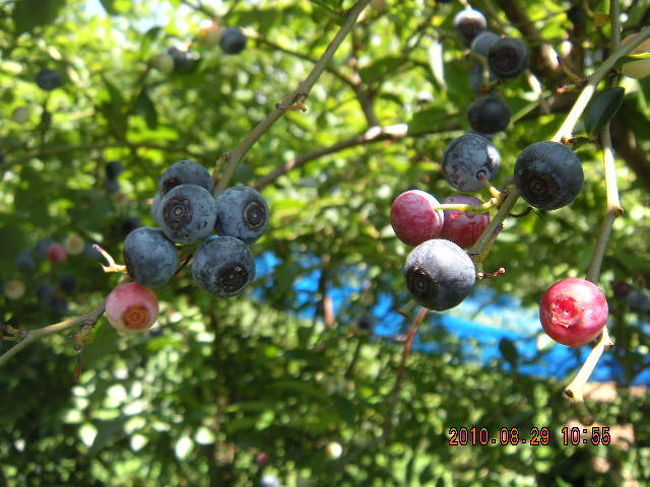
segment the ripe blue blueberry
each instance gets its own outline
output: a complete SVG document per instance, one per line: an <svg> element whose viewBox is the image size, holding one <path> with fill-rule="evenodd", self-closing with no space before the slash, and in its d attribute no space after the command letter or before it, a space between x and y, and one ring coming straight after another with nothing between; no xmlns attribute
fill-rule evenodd
<svg viewBox="0 0 650 487"><path fill-rule="evenodd" d="M163 195L176 186L183 184L196 184L206 189L207 191L212 192L214 188L214 182L210 174L204 166L192 160L181 160L169 166L160 177L158 183L158 192Z"/></svg>
<svg viewBox="0 0 650 487"><path fill-rule="evenodd" d="M218 216L215 227L216 232L220 235L236 237L247 243L252 243L261 237L268 227L269 209L265 198L252 188L247 186L234 186L226 190L216 198L217 212Z"/></svg>
<svg viewBox="0 0 650 487"><path fill-rule="evenodd" d="M120 175L123 170L121 163L117 161L111 161L106 163L105 168L105 175L107 179L116 179Z"/></svg>
<svg viewBox="0 0 650 487"><path fill-rule="evenodd" d="M148 227L140 227L129 233L124 242L124 258L128 272L135 282L144 286L153 287L164 285L173 277L178 265L178 258L177 251L173 243L160 230Z"/></svg>
<svg viewBox="0 0 650 487"><path fill-rule="evenodd" d="M112 194L117 193L120 189L120 185L119 180L106 177L104 183L105 181L105 185L107 193Z"/></svg>
<svg viewBox="0 0 650 487"><path fill-rule="evenodd" d="M469 43L482 31L487 27L486 17L479 11L471 8L466 8L457 13L454 19L454 26L463 39L468 43Z"/></svg>
<svg viewBox="0 0 650 487"><path fill-rule="evenodd" d="M508 107L502 99L493 95L489 95L478 98L471 103L468 110L468 121L473 130L483 134L493 134L497 132L505 130L510 121L510 111Z"/></svg>
<svg viewBox="0 0 650 487"><path fill-rule="evenodd" d="M37 267L37 263L34 257L31 249L23 249L19 254L16 260L16 268L21 272L28 274L34 271Z"/></svg>
<svg viewBox="0 0 650 487"><path fill-rule="evenodd" d="M507 37L498 39L490 48L487 57L490 69L494 74L500 78L511 78L517 76L527 68L529 56L527 47L523 42L517 39Z"/></svg>
<svg viewBox="0 0 650 487"><path fill-rule="evenodd" d="M191 269L195 283L201 288L211 294L223 297L229 297L240 293L251 283L255 276L256 270L255 260L248 247L240 240L234 237L222 236L206 241L198 248L194 255Z"/></svg>
<svg viewBox="0 0 650 487"><path fill-rule="evenodd" d="M59 287L63 293L69 296L73 296L77 288L77 280L73 275L69 274L64 274L59 280Z"/></svg>
<svg viewBox="0 0 650 487"><path fill-rule="evenodd" d="M35 295L40 303L45 305L49 305L54 296L55 292L55 288L51 283L47 282L41 282L37 287L35 291Z"/></svg>
<svg viewBox="0 0 650 487"><path fill-rule="evenodd" d="M475 281L476 273L474 264L467 254L457 245L450 241L442 239L431 239L415 247L408 257L403 270L407 287L414 300L426 308L437 311L442 311L457 306L468 296L472 289Z"/></svg>
<svg viewBox="0 0 650 487"><path fill-rule="evenodd" d="M236 54L241 52L245 47L247 42L247 38L240 27L236 26L232 26L223 31L220 41L220 46L224 53L229 54Z"/></svg>
<svg viewBox="0 0 650 487"><path fill-rule="evenodd" d="M450 185L461 191L477 191L485 186L483 177L492 180L498 172L500 165L500 155L497 149L487 138L475 133L467 133L453 140L447 147L443 156L442 165L443 175Z"/></svg>
<svg viewBox="0 0 650 487"><path fill-rule="evenodd" d="M500 36L494 32L488 30L484 30L478 34L474 38L471 43L470 48L473 52L487 58L488 53L490 49L495 42L500 39Z"/></svg>
<svg viewBox="0 0 650 487"><path fill-rule="evenodd" d="M202 187L195 184L182 184L173 188L163 196L157 208L155 219L165 235L174 242L182 244L190 244L195 243L205 238L213 232L217 216L216 202L212 194Z"/></svg>
<svg viewBox="0 0 650 487"><path fill-rule="evenodd" d="M49 69L42 69L36 74L35 79L36 84L43 90L50 91L62 85L62 76L58 71Z"/></svg>
<svg viewBox="0 0 650 487"><path fill-rule="evenodd" d="M68 303L65 299L58 297L53 297L50 302L49 305L55 316L59 317L63 316L68 313Z"/></svg>
<svg viewBox="0 0 650 487"><path fill-rule="evenodd" d="M532 206L540 209L551 210L570 204L581 191L584 180L584 176L581 161L570 148L560 143L549 141L541 141L527 147L521 152L516 161L514 171L514 181L523 198Z"/></svg>
<svg viewBox="0 0 650 487"><path fill-rule="evenodd" d="M181 73L186 73L192 71L196 67L198 63L198 59L191 53L187 51L184 51L176 47L170 47L166 52L172 57L174 66L174 71Z"/></svg>

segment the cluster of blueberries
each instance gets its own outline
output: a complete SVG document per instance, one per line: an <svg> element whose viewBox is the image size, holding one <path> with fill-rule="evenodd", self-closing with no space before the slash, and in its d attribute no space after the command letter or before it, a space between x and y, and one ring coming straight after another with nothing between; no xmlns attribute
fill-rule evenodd
<svg viewBox="0 0 650 487"><path fill-rule="evenodd" d="M487 29L486 19L480 11L467 7L455 16L454 25L461 38L469 48L475 60L470 73L470 86L479 96L469 106L467 116L472 131L455 138L445 149L441 164L443 177L455 189L464 192L474 192L483 189L498 173L500 166L500 154L492 142L493 135L507 128L510 122L510 111L507 105L493 90L499 82L520 75L528 65L528 49L519 39L501 36ZM422 191L412 190L397 196L391 208L391 223L396 234L403 242L415 247L408 257L403 269L407 287L413 299L421 305L438 312L454 307L464 300L472 290L476 277L476 268L465 250L476 242L489 223L489 216L483 213L462 212L458 210L440 210L435 196ZM541 141L526 147L517 158L514 169L514 182L519 193L529 205L539 209L552 210L570 204L581 191L584 179L581 162L569 147L553 141ZM471 195L459 194L445 201L476 206L482 203Z"/></svg>
<svg viewBox="0 0 650 487"><path fill-rule="evenodd" d="M160 228L140 227L129 233L124 242L124 258L128 273L136 283L149 287L156 287L168 283L177 271L179 260L176 245L198 245L193 255L191 269L194 281L200 288L213 295L224 297L233 296L243 291L255 277L255 260L248 246L262 236L268 227L269 209L266 200L255 190L247 186L235 186L227 189L217 197L213 197L214 181L203 165L190 160L182 160L171 165L160 177L152 208L152 216Z"/></svg>
<svg viewBox="0 0 650 487"><path fill-rule="evenodd" d="M193 71L199 64L199 55L191 50L183 49L174 46L169 48L163 53L159 54L152 59L152 64L162 71L167 72L187 73ZM221 49L225 54L232 55L242 52L245 48L247 43L247 38L242 29L237 26L232 26L225 29L221 32L214 28L218 33L219 45ZM212 31L199 37L207 47L211 47Z"/></svg>

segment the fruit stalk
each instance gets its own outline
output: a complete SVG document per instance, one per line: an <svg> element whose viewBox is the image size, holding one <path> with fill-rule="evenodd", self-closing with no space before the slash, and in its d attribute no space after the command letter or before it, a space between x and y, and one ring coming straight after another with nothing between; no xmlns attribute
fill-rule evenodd
<svg viewBox="0 0 650 487"><path fill-rule="evenodd" d="M280 103L284 105L291 105L306 98L320 76L326 68L338 48L346 36L355 24L358 17L365 7L369 4L371 0L359 0L349 11L345 21L321 57L305 80L301 82L295 90L284 98ZM276 107L271 113L255 127L247 135L234 150L227 155L227 163L222 173L222 177L215 190L215 197L227 188L237 166L248 151L275 122L284 115L285 111Z"/></svg>

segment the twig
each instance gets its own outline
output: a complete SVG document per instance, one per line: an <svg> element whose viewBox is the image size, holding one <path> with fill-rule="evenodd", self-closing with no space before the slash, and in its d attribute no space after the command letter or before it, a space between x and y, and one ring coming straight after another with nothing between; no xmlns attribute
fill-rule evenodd
<svg viewBox="0 0 650 487"><path fill-rule="evenodd" d="M596 90L597 86L600 82L615 65L619 59L627 54L639 45L650 36L650 25L641 30L636 37L629 42L615 50L588 79L588 83L582 91L563 123L552 139L553 141L560 142L571 138L575 126L579 120Z"/></svg>
<svg viewBox="0 0 650 487"><path fill-rule="evenodd" d="M286 105L290 105L302 101L306 98L320 76L325 69L345 37L355 24L358 16L371 0L359 0L349 11L346 19L324 53L305 80L301 82L295 90L284 98L280 103ZM233 151L228 154L227 158L228 162L215 189L215 195L219 194L228 186L236 168L248 151L273 124L284 115L285 111L276 107L271 113L255 127L247 135Z"/></svg>
<svg viewBox="0 0 650 487"><path fill-rule="evenodd" d="M0 368L6 364L11 358L19 353L32 343L46 336L63 331L78 325L85 326L90 326L96 323L99 318L105 311L105 300L95 308L86 314L67 319L63 321L37 329L30 330L24 333L19 341L15 345L0 356Z"/></svg>
<svg viewBox="0 0 650 487"><path fill-rule="evenodd" d="M399 395L403 382L406 370L406 361L409 356L414 338L420 325L426 316L429 310L426 308L422 308L413 322L407 334L396 376L395 382L388 401L388 408L385 419L382 438L385 443L390 442L394 425L394 421L395 411L399 397Z"/></svg>

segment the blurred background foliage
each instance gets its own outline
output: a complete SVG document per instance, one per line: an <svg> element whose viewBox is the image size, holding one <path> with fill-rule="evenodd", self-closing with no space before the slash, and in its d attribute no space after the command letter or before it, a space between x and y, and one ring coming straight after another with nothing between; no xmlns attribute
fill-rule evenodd
<svg viewBox="0 0 650 487"><path fill-rule="evenodd" d="M307 111L289 111L251 148L231 183L255 185L268 200L272 213L270 230L253 248L258 257L272 251L278 262L246 295L226 300L213 299L193 286L187 271L157 292L162 305L159 325L146 335L121 336L101 318L80 355L67 334L49 337L12 359L0 373L0 484L11 486L255 486L266 473L279 477L282 486L391 486L650 485L650 442L648 393L627 387L648 354L649 338L625 302L615 301L610 282L622 279L641 289L650 282L650 159L650 81L610 76L601 87L618 84L627 90L622 106L612 123L624 215L616 220L600 283L610 300L616 355L626 372L614 398L592 404L600 424L632 427L633 439L608 446L564 446L560 428L577 415L560 397L564 381L523 376L505 365L513 356L479 365L465 359L463 342L438 327L432 314L422 326L420 340L438 343L437 353L411 353L400 374L401 339L379 339L356 325L384 293L403 303L408 302L400 270L408 249L394 237L387 218L393 197L414 186L444 199L454 193L441 176L440 161L446 144L469 128L464 111L475 96L467 79L472 64L452 26L458 2L376 0L366 9L307 99ZM153 224L149 208L160 172L178 159L193 158L220 174L222 158L307 75L339 28L350 1L248 1L5 0L0 6L0 280L23 280L27 292L18 300L0 296L0 320L19 329L33 329L90 310L117 284L117 276L104 274L89 249L56 265L41 258L32 272L19 271L19 255L46 237L61 242L76 234L120 257L122 240L133 226ZM516 155L528 144L552 137L579 91L560 67L549 68L538 54L544 44L558 51L578 75L588 75L609 52L611 27L601 22L609 1L478 0L472 5L485 13L492 31L527 39L533 53L531 69L540 86L524 75L498 87L514 114L512 126L494 138L503 160L496 187L508 184ZM506 267L506 276L479 284L534 305L548 285L561 278L584 276L606 207L599 143L577 127L586 179L584 190L570 207L509 220L485 263L486 270ZM495 438L500 427L517 428L527 438L533 426L551 429L549 446L448 446L449 427L486 426ZM249 43L241 54L228 56L197 38L201 26L207 20L245 27ZM192 52L196 61L188 72L163 73L149 61L173 45ZM649 23L650 1L622 0L624 36ZM330 291L356 281L359 287L328 322L323 318ZM318 291L298 310L294 282L317 270ZM61 72L65 82L50 93L37 88L33 78L43 67ZM110 160L122 163L118 190L106 183L105 167ZM43 306L38 290L46 282L65 307ZM343 446L342 456L327 454L331 441ZM372 126L393 127L379 137L367 132ZM73 291L60 283L65 276L75 276ZM26 121L13 116L19 106L27 109ZM294 162L294 169L278 173L277 167Z"/></svg>

